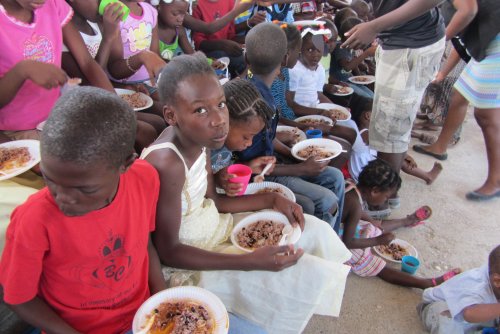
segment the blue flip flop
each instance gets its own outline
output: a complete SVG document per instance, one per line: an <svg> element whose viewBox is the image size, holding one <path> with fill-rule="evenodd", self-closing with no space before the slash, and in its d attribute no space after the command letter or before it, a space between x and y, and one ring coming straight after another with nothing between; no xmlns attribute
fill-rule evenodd
<svg viewBox="0 0 500 334"><path fill-rule="evenodd" d="M480 202L484 201L488 201L500 196L500 191L498 191L495 193L488 195L482 194L478 192L474 191L473 191L466 193L466 197L468 200Z"/></svg>

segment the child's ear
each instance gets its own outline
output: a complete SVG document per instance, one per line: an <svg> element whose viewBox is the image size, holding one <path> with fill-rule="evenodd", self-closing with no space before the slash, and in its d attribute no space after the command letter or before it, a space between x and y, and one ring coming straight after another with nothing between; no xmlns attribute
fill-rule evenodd
<svg viewBox="0 0 500 334"><path fill-rule="evenodd" d="M131 167L134 162L138 157L138 154L134 152L127 157L124 163L120 168L120 173L124 173Z"/></svg>
<svg viewBox="0 0 500 334"><path fill-rule="evenodd" d="M289 57L289 52L287 52L284 57L281 63L282 68L283 67L287 67L287 65Z"/></svg>
<svg viewBox="0 0 500 334"><path fill-rule="evenodd" d="M366 121L370 121L371 117L371 111L369 112L364 112L363 118L364 117Z"/></svg>
<svg viewBox="0 0 500 334"><path fill-rule="evenodd" d="M171 126L175 126L176 124L176 116L174 111L171 106L167 105L166 104L163 108L163 115L166 122Z"/></svg>
<svg viewBox="0 0 500 334"><path fill-rule="evenodd" d="M500 274L498 273L494 273L492 276L492 282L495 288L500 289Z"/></svg>

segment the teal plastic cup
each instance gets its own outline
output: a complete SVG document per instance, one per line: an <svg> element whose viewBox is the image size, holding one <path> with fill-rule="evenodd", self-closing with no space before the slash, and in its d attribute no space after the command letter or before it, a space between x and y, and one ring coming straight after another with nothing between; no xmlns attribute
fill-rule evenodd
<svg viewBox="0 0 500 334"><path fill-rule="evenodd" d="M111 4L114 3L120 3L120 4L122 8L123 18L122 16L122 21L125 21L128 17L130 13L130 9L124 4L118 0L102 0L100 3L98 11L100 15L103 15L106 7Z"/></svg>
<svg viewBox="0 0 500 334"><path fill-rule="evenodd" d="M405 256L403 256L401 263L401 269L402 271L412 275L415 274L420 264L420 262L416 257L409 255Z"/></svg>

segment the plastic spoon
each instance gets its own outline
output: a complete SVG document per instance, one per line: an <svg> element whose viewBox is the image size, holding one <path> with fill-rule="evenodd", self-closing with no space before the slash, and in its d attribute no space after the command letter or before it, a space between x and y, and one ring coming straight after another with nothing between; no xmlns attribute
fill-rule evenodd
<svg viewBox="0 0 500 334"><path fill-rule="evenodd" d="M282 232L282 236L278 244L278 246L287 245L290 237L293 232L293 228L291 225L287 225L283 228Z"/></svg>
<svg viewBox="0 0 500 334"><path fill-rule="evenodd" d="M157 315L153 315L148 321L144 327L139 331L135 334L147 334L151 328L155 320L156 316Z"/></svg>
<svg viewBox="0 0 500 334"><path fill-rule="evenodd" d="M264 176L269 170L273 165L273 163L268 163L259 175L255 176L253 180L255 183L259 183L264 181L265 176Z"/></svg>

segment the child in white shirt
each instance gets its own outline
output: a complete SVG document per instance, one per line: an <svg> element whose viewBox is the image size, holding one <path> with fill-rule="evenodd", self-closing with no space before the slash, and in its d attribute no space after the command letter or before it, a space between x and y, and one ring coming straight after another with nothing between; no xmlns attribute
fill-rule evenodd
<svg viewBox="0 0 500 334"><path fill-rule="evenodd" d="M488 264L478 268L470 270L458 275L438 286L424 290L422 303L418 305L417 310L426 329L432 333L474 333L486 327L492 327L499 328L500 322L500 244L490 253Z"/></svg>

